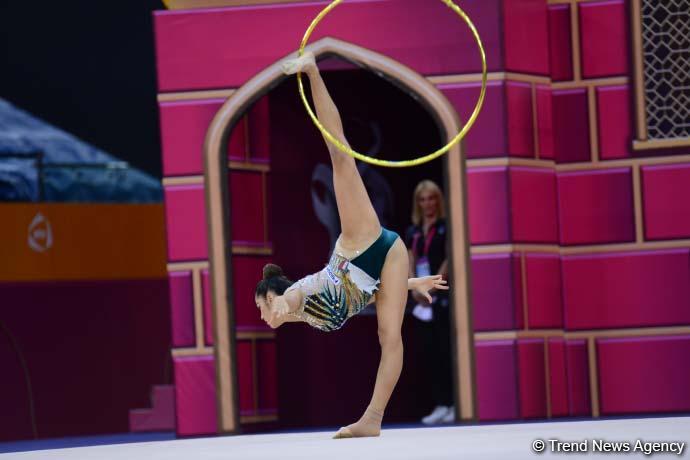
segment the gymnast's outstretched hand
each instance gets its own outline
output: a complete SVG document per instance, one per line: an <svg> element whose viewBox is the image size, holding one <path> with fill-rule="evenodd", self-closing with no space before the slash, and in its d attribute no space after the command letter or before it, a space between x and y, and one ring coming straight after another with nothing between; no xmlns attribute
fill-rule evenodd
<svg viewBox="0 0 690 460"><path fill-rule="evenodd" d="M429 291L438 290L448 290L447 281L443 279L442 275L433 275L424 277L408 279L408 289L420 294L430 303L433 301Z"/></svg>
<svg viewBox="0 0 690 460"><path fill-rule="evenodd" d="M307 72L311 70L316 68L316 64L314 55L311 51L306 51L302 56L297 58L284 60L281 64L282 70L286 75L291 75L296 73L300 71L303 72Z"/></svg>

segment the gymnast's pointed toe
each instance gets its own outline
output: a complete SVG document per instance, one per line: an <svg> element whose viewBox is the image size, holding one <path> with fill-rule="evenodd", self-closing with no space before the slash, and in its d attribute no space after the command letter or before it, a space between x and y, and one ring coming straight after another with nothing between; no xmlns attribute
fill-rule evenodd
<svg viewBox="0 0 690 460"><path fill-rule="evenodd" d="M310 67L315 65L315 58L312 52L305 52L302 56L297 58L291 59L287 59L281 62L281 66L282 72L287 75L291 75L301 71L307 71Z"/></svg>
<svg viewBox="0 0 690 460"><path fill-rule="evenodd" d="M333 437L333 439L342 439L353 438L354 436L352 432L346 427L342 427Z"/></svg>

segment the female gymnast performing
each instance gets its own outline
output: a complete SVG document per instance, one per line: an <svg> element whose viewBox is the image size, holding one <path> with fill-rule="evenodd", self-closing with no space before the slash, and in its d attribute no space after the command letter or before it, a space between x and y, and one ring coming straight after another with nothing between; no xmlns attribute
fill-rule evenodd
<svg viewBox="0 0 690 460"><path fill-rule="evenodd" d="M403 358L403 347L401 332L408 290L414 290L431 301L430 290L448 288L440 275L408 279L408 255L406 247L397 234L381 226L352 157L340 151L326 140L332 163L334 187L341 226L341 231L328 265L320 271L304 278L293 284L283 274L281 268L271 264L264 267L263 279L258 283L255 293L255 301L261 312L262 319L275 329L286 322L302 321L325 332L340 328L347 319L357 314L369 304L375 302L381 355L372 398L364 413L358 421L340 429L333 438L379 436L384 411L401 373ZM282 68L287 75L300 71L308 74L317 115L320 121L340 142L347 145L339 113L327 90L311 53L306 53L299 58L285 61Z"/></svg>

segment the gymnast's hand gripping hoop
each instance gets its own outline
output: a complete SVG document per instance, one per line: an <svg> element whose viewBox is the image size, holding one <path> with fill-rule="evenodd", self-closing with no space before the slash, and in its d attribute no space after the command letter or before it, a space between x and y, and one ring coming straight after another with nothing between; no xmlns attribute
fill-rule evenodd
<svg viewBox="0 0 690 460"><path fill-rule="evenodd" d="M467 122L451 141L444 146L433 152L410 160L386 160L374 158L357 152L336 139L320 122L312 110L306 97L301 76L302 72L297 72L297 77L299 92L303 103L310 117L316 126L320 130L324 137L339 149L357 159L374 165L388 167L409 167L422 164L441 156L448 151L464 137L474 123L481 109L485 97L487 78L487 68L485 52L479 35L473 23L464 11L451 0L440 0L463 19L472 32L478 47L482 63L482 75L480 95L474 109ZM334 0L316 16L306 31L300 45L298 56L302 56L308 41L314 29L325 16L343 0Z"/></svg>

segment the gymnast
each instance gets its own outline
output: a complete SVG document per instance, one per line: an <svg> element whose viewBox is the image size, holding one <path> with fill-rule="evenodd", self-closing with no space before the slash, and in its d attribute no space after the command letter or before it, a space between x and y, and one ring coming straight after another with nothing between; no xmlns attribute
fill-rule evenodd
<svg viewBox="0 0 690 460"><path fill-rule="evenodd" d="M381 355L373 395L368 406L358 421L340 429L333 438L379 436L383 414L401 372L403 360L403 347L401 332L408 290L414 290L431 301L430 290L448 288L440 275L408 279L408 255L406 247L397 234L381 226L352 157L340 151L326 140L333 168L333 180L341 227L341 232L330 260L325 268L294 283L289 281L278 266L269 264L264 267L263 278L256 287L255 300L264 321L274 329L286 322L304 322L323 331L337 330L351 317L357 314L369 304L375 302ZM283 62L283 70L287 75L300 71L308 74L317 115L322 124L341 142L347 146L339 113L324 84L312 53L306 53L298 58Z"/></svg>

